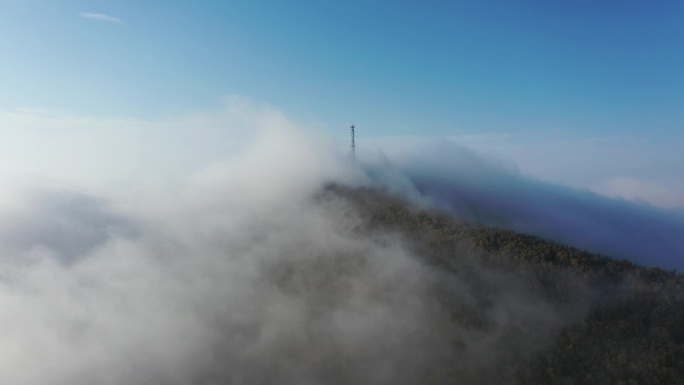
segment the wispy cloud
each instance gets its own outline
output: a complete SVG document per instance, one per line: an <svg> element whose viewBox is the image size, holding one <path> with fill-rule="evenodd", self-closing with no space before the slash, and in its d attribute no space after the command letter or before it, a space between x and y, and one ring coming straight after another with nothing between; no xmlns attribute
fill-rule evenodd
<svg viewBox="0 0 684 385"><path fill-rule="evenodd" d="M123 23L123 22L120 18L110 16L105 14L99 13L80 12L79 15L84 18L94 20L102 21L112 23Z"/></svg>

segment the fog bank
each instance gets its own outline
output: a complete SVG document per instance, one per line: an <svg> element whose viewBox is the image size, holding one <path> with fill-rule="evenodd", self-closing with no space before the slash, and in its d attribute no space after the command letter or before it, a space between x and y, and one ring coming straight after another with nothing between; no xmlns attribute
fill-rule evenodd
<svg viewBox="0 0 684 385"><path fill-rule="evenodd" d="M512 164L504 164L485 159L474 152L447 140L433 140L419 143L387 146L380 151L368 153L365 166L378 185L384 186L418 203L434 205L459 217L495 226L533 234L568 245L649 266L684 269L684 214L674 210L664 210L642 203L604 197L588 191L564 187L523 176Z"/></svg>
<svg viewBox="0 0 684 385"><path fill-rule="evenodd" d="M461 272L447 272L427 265L410 240L392 232L366 231L360 214L342 198L321 193L326 183L382 187L425 207L439 207L458 217L511 228L651 265L681 266L683 218L669 212L552 185L525 177L511 167L493 163L466 149L442 142L403 148L386 148L370 157L368 149L360 149L357 162L333 143L269 109L260 110L238 103L231 105L226 116L212 120L210 139L192 138L186 126L180 138L149 140L137 150L140 171L133 162L119 165L114 158L98 170L97 147L110 144L121 122L92 133L83 125L71 131L50 131L63 139L37 163L55 161L63 149L89 149L81 160L61 165L86 163L92 171L73 170L46 178L1 187L0 206L0 382L19 385L56 384L405 384L432 382L493 383L528 355L550 343L560 328L582 315L584 310L547 302L513 277L486 269L455 249L453 258L471 261ZM241 143L222 156L212 150L192 167L175 171L173 183L133 183L124 188L99 184L110 167L117 170L117 178L138 171L137 180L146 180L158 168L145 162L157 153L169 154L185 140L197 140L186 155L199 153L201 141L215 139L221 121L230 136ZM138 123L107 153L124 157L131 137L155 138L168 131ZM59 179L83 173L98 174L75 183ZM175 170L162 160L164 170ZM208 120L194 117L192 124Z"/></svg>
<svg viewBox="0 0 684 385"><path fill-rule="evenodd" d="M321 195L323 185L332 181L349 185L372 185L372 180L347 154L305 135L285 121L254 131L254 140L226 161L213 164L171 186L109 191L102 194L46 183L7 191L0 206L0 340L0 382L21 385L52 384L407 384L458 380L470 384L489 383L503 375L501 370L549 343L559 328L568 322L568 309L548 303L511 278L472 265L467 279L428 266L411 251L410 240L383 231L365 232L359 214L340 197ZM488 322L476 327L454 316L473 311ZM483 285L488 288L485 300L477 293Z"/></svg>

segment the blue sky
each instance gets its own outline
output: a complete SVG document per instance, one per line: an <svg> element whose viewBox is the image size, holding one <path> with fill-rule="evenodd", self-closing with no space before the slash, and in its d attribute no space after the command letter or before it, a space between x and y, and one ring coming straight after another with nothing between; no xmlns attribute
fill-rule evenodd
<svg viewBox="0 0 684 385"><path fill-rule="evenodd" d="M620 187L636 183L645 188L668 189L667 196L684 192L679 150L684 143L684 3L677 1L579 1L565 2L521 1L357 1L335 2L307 1L76 1L20 0L0 3L0 112L50 110L96 119L127 118L153 121L220 109L225 95L240 95L279 109L296 121L317 125L335 137L346 137L348 123L355 121L362 136L377 139L388 137L448 137L493 157L516 163L521 171L545 180L629 198L633 191L620 193Z"/></svg>

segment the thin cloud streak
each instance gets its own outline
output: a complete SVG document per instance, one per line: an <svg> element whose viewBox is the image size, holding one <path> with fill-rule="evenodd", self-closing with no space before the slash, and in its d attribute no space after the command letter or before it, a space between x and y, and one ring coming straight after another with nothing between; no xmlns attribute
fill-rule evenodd
<svg viewBox="0 0 684 385"><path fill-rule="evenodd" d="M79 15L84 18L94 20L107 22L112 23L116 23L123 24L123 21L119 18L100 13L80 12Z"/></svg>

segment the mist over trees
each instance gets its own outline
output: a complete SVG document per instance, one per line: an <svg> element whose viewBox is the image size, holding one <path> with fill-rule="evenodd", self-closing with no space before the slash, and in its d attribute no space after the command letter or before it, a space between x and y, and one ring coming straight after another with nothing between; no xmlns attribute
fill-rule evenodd
<svg viewBox="0 0 684 385"><path fill-rule="evenodd" d="M14 385L159 384L197 385L254 384L518 384L541 383L582 384L677 383L682 376L682 276L673 271L649 268L549 242L531 235L490 227L533 209L524 219L539 226L563 222L569 206L585 220L573 223L575 230L629 205L567 193L562 200L544 200L555 211L534 207L535 197L559 197L542 186L492 167L466 151L455 154L464 160L444 162L444 168L431 167L447 152L429 152L429 159L408 169L412 157L375 167L326 146L294 128L280 115L266 112L245 128L254 141L228 160L213 163L174 183L128 189L88 188L49 184L0 193L0 382ZM678 216L632 207L620 220L638 244L655 255L653 261L678 262L677 229L684 228ZM659 248L648 248L648 239L667 239ZM647 230L662 237L639 237L640 228ZM605 241L611 246L624 239L615 236Z"/></svg>
<svg viewBox="0 0 684 385"><path fill-rule="evenodd" d="M260 178L236 191L211 172L197 189L163 199L156 195L118 203L62 190L24 196L25 201L0 223L0 249L4 257L0 280L0 305L4 312L0 351L0 381L15 384L305 384L518 384L541 383L578 384L677 384L683 373L684 278L675 272L642 267L511 231L492 228L410 203L378 189L340 185L263 192Z"/></svg>
<svg viewBox="0 0 684 385"><path fill-rule="evenodd" d="M537 237L458 221L442 213L417 209L396 198L392 198L373 190L352 190L339 186L331 186L329 190L353 202L365 218L370 229L391 229L414 241L413 246L429 264L459 275L465 269L470 277L473 271L504 272L511 290L525 290L528 296L536 297L556 311L565 312L566 321L551 334L543 347L528 351L533 345L522 345L513 348L516 355L496 367L497 377L484 381L471 379L471 383L552 384L681 384L684 371L684 275L656 268L647 268L543 240ZM477 297L482 301L471 308L458 307L452 309L454 321L463 325L466 318L476 330L489 330L492 314L487 307L488 286L478 285ZM512 341L519 330L507 330Z"/></svg>

